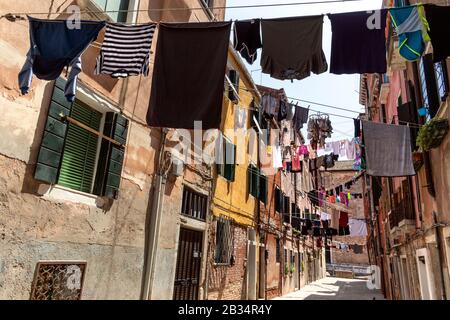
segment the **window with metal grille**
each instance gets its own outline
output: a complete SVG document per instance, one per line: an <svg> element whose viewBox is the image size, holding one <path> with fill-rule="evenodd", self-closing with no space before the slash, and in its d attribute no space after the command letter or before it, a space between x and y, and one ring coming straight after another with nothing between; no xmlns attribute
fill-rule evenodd
<svg viewBox="0 0 450 320"><path fill-rule="evenodd" d="M128 127L128 120L121 115L113 112L101 113L90 106L77 99L72 103L68 102L64 95L65 79L59 78L55 82L46 121L34 175L36 179L51 184L57 184L74 190L112 198L117 198L121 177Z"/></svg>
<svg viewBox="0 0 450 320"><path fill-rule="evenodd" d="M94 0L95 4L102 10L115 22L127 22L128 10L129 10L130 0Z"/></svg>
<svg viewBox="0 0 450 320"><path fill-rule="evenodd" d="M30 300L80 300L82 292L84 277L86 266L86 262L39 262L36 267L35 273L30 296Z"/></svg>
<svg viewBox="0 0 450 320"><path fill-rule="evenodd" d="M216 234L215 241L216 239L215 256L215 264L223 264L227 265L231 264L233 253L233 241L234 243L233 229L231 220L222 217L216 219Z"/></svg>
<svg viewBox="0 0 450 320"><path fill-rule="evenodd" d="M234 181L235 177L236 155L236 146L229 140L224 136L222 136L221 145L219 150L222 154L218 156L219 161L217 165L218 174L225 178L226 180L230 181Z"/></svg>
<svg viewBox="0 0 450 320"><path fill-rule="evenodd" d="M281 262L281 247L280 240L278 237L276 240L276 262L279 263Z"/></svg>
<svg viewBox="0 0 450 320"><path fill-rule="evenodd" d="M239 101L239 85L240 79L239 74L236 70L230 69L227 76L228 76L229 82L227 87L228 93L227 95L230 100L234 103L238 103Z"/></svg>
<svg viewBox="0 0 450 320"><path fill-rule="evenodd" d="M424 65L424 62L422 58L419 63L419 74L421 89L422 96L423 102L424 107L429 108L428 95L426 81Z"/></svg>
<svg viewBox="0 0 450 320"><path fill-rule="evenodd" d="M184 187L183 192L182 206L181 213L184 215L200 220L205 221L208 209L208 197L194 191L187 187Z"/></svg>

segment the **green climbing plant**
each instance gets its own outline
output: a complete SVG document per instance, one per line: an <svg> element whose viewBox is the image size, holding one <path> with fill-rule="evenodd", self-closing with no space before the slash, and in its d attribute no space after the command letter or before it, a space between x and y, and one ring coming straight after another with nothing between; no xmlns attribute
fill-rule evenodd
<svg viewBox="0 0 450 320"><path fill-rule="evenodd" d="M442 142L449 130L449 123L447 119L437 118L433 118L420 128L416 141L416 145L423 151L428 151L439 146Z"/></svg>

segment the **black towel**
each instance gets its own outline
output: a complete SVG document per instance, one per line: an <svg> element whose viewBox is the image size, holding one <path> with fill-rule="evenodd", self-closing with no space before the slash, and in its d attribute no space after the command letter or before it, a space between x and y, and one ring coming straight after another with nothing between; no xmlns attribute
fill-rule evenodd
<svg viewBox="0 0 450 320"><path fill-rule="evenodd" d="M438 6L431 4L424 4L425 9L426 17L430 27L429 34L433 48L433 58L434 62L439 62L445 60L450 54L450 43L449 39L450 29L449 19L450 15L450 6Z"/></svg>
<svg viewBox="0 0 450 320"><path fill-rule="evenodd" d="M234 28L234 47L249 64L253 64L257 57L257 50L262 47L260 31L260 19L253 19L255 20L236 21Z"/></svg>
<svg viewBox="0 0 450 320"><path fill-rule="evenodd" d="M147 119L149 126L156 127L194 129L194 121L202 121L202 129L219 129L221 122L222 104L231 22L207 22L203 23L186 23L160 24L157 44L155 65L153 75L151 96Z"/></svg>
<svg viewBox="0 0 450 320"><path fill-rule="evenodd" d="M332 27L332 38L331 61L330 72L336 74L351 74L356 73L360 74L367 73L386 73L387 68L386 53L386 43L385 34L387 11L383 9L375 12L379 15L380 21L380 28L369 29L368 25L371 25L373 14L375 13L366 11L334 14L329 15Z"/></svg>

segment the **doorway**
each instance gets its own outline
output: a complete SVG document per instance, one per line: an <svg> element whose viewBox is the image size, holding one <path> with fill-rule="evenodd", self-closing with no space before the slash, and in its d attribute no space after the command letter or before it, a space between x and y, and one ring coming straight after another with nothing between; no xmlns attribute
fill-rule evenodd
<svg viewBox="0 0 450 320"><path fill-rule="evenodd" d="M177 259L177 262L175 278L173 300L198 300L199 288L199 282L201 266L203 232L181 228L180 232Z"/></svg>

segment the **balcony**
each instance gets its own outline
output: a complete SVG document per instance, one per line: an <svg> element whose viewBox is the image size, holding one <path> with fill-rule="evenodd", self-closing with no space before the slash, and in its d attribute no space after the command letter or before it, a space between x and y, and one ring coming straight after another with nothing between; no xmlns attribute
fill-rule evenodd
<svg viewBox="0 0 450 320"><path fill-rule="evenodd" d="M391 211L389 215L389 221L391 230L391 234L395 237L399 235L399 233L404 233L409 234L415 232L415 215L411 201L407 198L401 200Z"/></svg>

